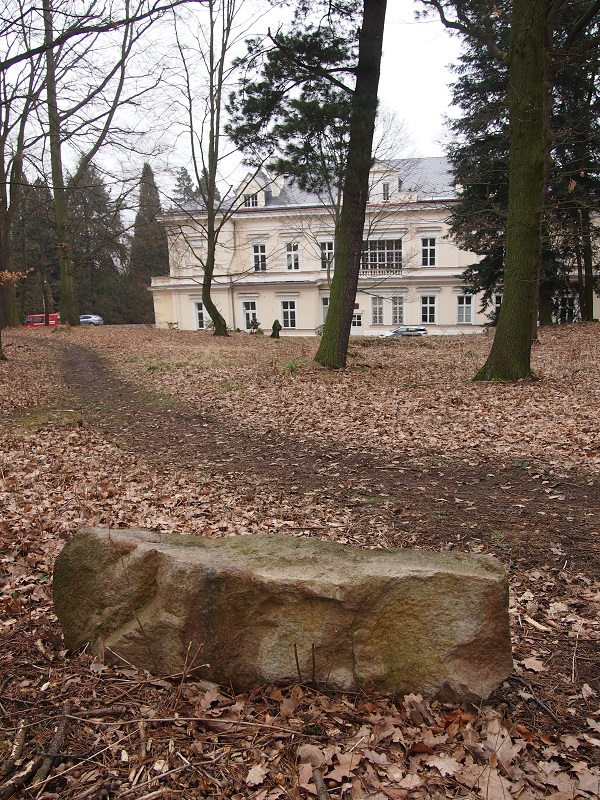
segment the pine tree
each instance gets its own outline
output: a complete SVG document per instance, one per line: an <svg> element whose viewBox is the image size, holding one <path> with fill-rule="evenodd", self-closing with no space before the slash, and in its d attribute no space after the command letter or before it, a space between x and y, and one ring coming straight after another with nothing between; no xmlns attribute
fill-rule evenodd
<svg viewBox="0 0 600 800"><path fill-rule="evenodd" d="M483 292L484 307L493 306L494 295L502 289L504 276L505 238L508 203L509 142L508 119L508 75L505 61L476 42L466 41L457 71L458 77L453 87L453 103L463 111L450 125L456 136L448 151L456 182L461 188L459 203L452 209L451 232L456 242L464 249L479 255L482 259L468 268L461 276L474 293ZM583 47L576 58L555 65L553 71L553 108L548 109L551 157L547 166L546 201L543 218L542 254L538 296L539 324L549 324L561 299L572 294L574 281L579 285L579 295L586 295L590 310L580 301L582 319L591 318L590 288L594 278L589 279L591 247L582 236L590 208L598 205L599 188L597 164L600 158L598 115L599 100L594 78L598 71L597 49ZM555 39L562 41L573 20L573 9L566 7L555 19ZM507 49L509 29L499 16L495 18L495 38L501 50ZM596 233L590 219L588 238ZM581 276L576 268L581 261Z"/></svg>
<svg viewBox="0 0 600 800"><path fill-rule="evenodd" d="M112 199L100 172L94 165L89 164L76 186L69 185L69 216L80 307L84 313L98 313L109 323L119 323L125 321L125 285L123 267L125 260L124 228L121 217L119 200Z"/></svg>
<svg viewBox="0 0 600 800"><path fill-rule="evenodd" d="M184 208L189 205L196 203L201 198L201 194L198 188L196 188L187 168L181 167L178 171L176 177L176 184L173 196L174 205L176 209Z"/></svg>
<svg viewBox="0 0 600 800"><path fill-rule="evenodd" d="M12 225L12 262L16 270L26 275L24 279L16 284L17 306L21 317L27 314L44 312L52 313L57 310L60 297L60 273L57 251L57 237L52 195L49 186L39 177L32 185L24 179L21 191L21 196Z"/></svg>
<svg viewBox="0 0 600 800"><path fill-rule="evenodd" d="M151 277L169 274L167 238L165 229L158 218L162 212L159 194L155 181L153 172L149 164L145 163L141 174L138 211L136 215L127 277L128 289L128 304L127 313L129 322L140 323L154 323L153 301L148 290Z"/></svg>

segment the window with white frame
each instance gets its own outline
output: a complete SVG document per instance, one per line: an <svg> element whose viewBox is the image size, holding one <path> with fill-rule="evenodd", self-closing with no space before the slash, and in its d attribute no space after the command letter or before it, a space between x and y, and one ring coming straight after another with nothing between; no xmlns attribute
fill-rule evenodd
<svg viewBox="0 0 600 800"><path fill-rule="evenodd" d="M205 321L204 310L202 302L195 302L196 318L196 325L197 329L201 330L205 328Z"/></svg>
<svg viewBox="0 0 600 800"><path fill-rule="evenodd" d="M399 325L404 323L404 296L392 296L391 300L392 310L392 325Z"/></svg>
<svg viewBox="0 0 600 800"><path fill-rule="evenodd" d="M421 237L422 251L422 256L421 260L422 266L436 266L436 237Z"/></svg>
<svg viewBox="0 0 600 800"><path fill-rule="evenodd" d="M390 184L386 182L382 184L382 198L384 202L386 202L390 200Z"/></svg>
<svg viewBox="0 0 600 800"><path fill-rule="evenodd" d="M472 324L473 320L473 306L472 302L473 298L471 295L457 295L457 324Z"/></svg>
<svg viewBox="0 0 600 800"><path fill-rule="evenodd" d="M436 295L421 295L421 323L426 324L435 324L436 320Z"/></svg>
<svg viewBox="0 0 600 800"><path fill-rule="evenodd" d="M322 310L322 322L324 323L326 322L329 306L330 297L323 297L321 298Z"/></svg>
<svg viewBox="0 0 600 800"><path fill-rule="evenodd" d="M352 319L351 327L354 328L358 328L362 327L362 313L354 313Z"/></svg>
<svg viewBox="0 0 600 800"><path fill-rule="evenodd" d="M286 265L288 270L299 270L300 266L300 261L299 242L291 242L286 244Z"/></svg>
<svg viewBox="0 0 600 800"><path fill-rule="evenodd" d="M282 324L284 329L292 329L297 327L296 318L296 301L292 300L283 300L281 303L281 308Z"/></svg>
<svg viewBox="0 0 600 800"><path fill-rule="evenodd" d="M243 198L244 202L244 207L248 208L251 207L258 207L258 196L255 192L255 194L244 194Z"/></svg>
<svg viewBox="0 0 600 800"><path fill-rule="evenodd" d="M496 293L494 296L494 302L493 300L494 308L496 314L499 314L502 303L502 293Z"/></svg>
<svg viewBox="0 0 600 800"><path fill-rule="evenodd" d="M253 244L253 265L255 271L265 271L267 266L266 259L266 244Z"/></svg>
<svg viewBox="0 0 600 800"><path fill-rule="evenodd" d="M324 241L320 242L321 264L321 270L333 269L334 263L334 241Z"/></svg>
<svg viewBox="0 0 600 800"><path fill-rule="evenodd" d="M362 253L361 266L362 270L377 271L399 270L402 266L402 239L382 239L380 240L374 240L364 241Z"/></svg>
<svg viewBox="0 0 600 800"><path fill-rule="evenodd" d="M245 326L245 330L251 330L252 326L252 323L257 321L257 306L256 301L243 301L243 311Z"/></svg>
<svg viewBox="0 0 600 800"><path fill-rule="evenodd" d="M373 296L371 299L372 323L374 325L384 325L384 298L382 297Z"/></svg>

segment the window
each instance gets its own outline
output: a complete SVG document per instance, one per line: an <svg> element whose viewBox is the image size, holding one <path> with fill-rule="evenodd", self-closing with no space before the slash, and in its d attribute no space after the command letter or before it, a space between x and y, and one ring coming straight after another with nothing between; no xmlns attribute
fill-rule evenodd
<svg viewBox="0 0 600 800"><path fill-rule="evenodd" d="M436 321L436 296L421 296L421 323L434 324Z"/></svg>
<svg viewBox="0 0 600 800"><path fill-rule="evenodd" d="M398 191L401 192L403 188L403 180L400 178L398 178Z"/></svg>
<svg viewBox="0 0 600 800"><path fill-rule="evenodd" d="M372 297L372 325L383 325L384 321L384 299L381 297Z"/></svg>
<svg viewBox="0 0 600 800"><path fill-rule="evenodd" d="M362 327L362 313L355 313L352 318L351 328L358 328Z"/></svg>
<svg viewBox="0 0 600 800"><path fill-rule="evenodd" d="M497 292L494 296L494 310L498 313L499 313L502 303L502 294Z"/></svg>
<svg viewBox="0 0 600 800"><path fill-rule="evenodd" d="M334 263L334 241L325 241L320 243L321 259L321 269L324 270L329 269L333 269Z"/></svg>
<svg viewBox="0 0 600 800"><path fill-rule="evenodd" d="M281 301L282 317L282 323L284 329L296 328L296 301L289 300L287 301Z"/></svg>
<svg viewBox="0 0 600 800"><path fill-rule="evenodd" d="M243 301L243 310L245 325L245 330L251 330L253 321L257 321L257 306L256 301Z"/></svg>
<svg viewBox="0 0 600 800"><path fill-rule="evenodd" d="M422 246L422 266L436 266L436 239L432 237L421 238Z"/></svg>
<svg viewBox="0 0 600 800"><path fill-rule="evenodd" d="M254 244L253 247L253 263L255 271L266 271L266 244Z"/></svg>
<svg viewBox="0 0 600 800"><path fill-rule="evenodd" d="M362 270L379 271L400 270L402 266L402 239L396 239L394 240L379 240L363 242L363 246L361 266Z"/></svg>
<svg viewBox="0 0 600 800"><path fill-rule="evenodd" d="M472 296L468 295L457 295L457 324L472 324L473 320L472 307Z"/></svg>
<svg viewBox="0 0 600 800"><path fill-rule="evenodd" d="M401 296L394 296L391 298L392 304L392 325L399 325L404 323L404 298Z"/></svg>
<svg viewBox="0 0 600 800"><path fill-rule="evenodd" d="M577 309L574 296L561 296L558 300L556 311L556 320L558 324L564 324L573 323L577 318Z"/></svg>
<svg viewBox="0 0 600 800"><path fill-rule="evenodd" d="M299 248L299 244L297 242L293 242L286 245L286 264L288 270L299 270L300 266Z"/></svg>
<svg viewBox="0 0 600 800"><path fill-rule="evenodd" d="M321 298L322 308L322 322L324 323L326 322L329 305L329 302L330 298L328 297L323 297Z"/></svg>
<svg viewBox="0 0 600 800"><path fill-rule="evenodd" d="M195 306L196 310L197 329L201 330L205 328L205 324L204 311L203 304L200 302L196 302Z"/></svg>
<svg viewBox="0 0 600 800"><path fill-rule="evenodd" d="M382 198L384 202L386 202L390 200L390 184L388 183L383 183L382 186Z"/></svg>
<svg viewBox="0 0 600 800"><path fill-rule="evenodd" d="M258 194L244 194L243 198L244 202L244 207L248 208L251 207L258 207Z"/></svg>

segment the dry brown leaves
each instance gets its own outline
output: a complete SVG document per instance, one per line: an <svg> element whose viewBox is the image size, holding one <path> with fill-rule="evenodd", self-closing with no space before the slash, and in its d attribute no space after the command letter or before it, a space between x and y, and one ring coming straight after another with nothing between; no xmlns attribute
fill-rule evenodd
<svg viewBox="0 0 600 800"><path fill-rule="evenodd" d="M72 406L50 350L37 346L35 339L64 337L99 350L122 375L153 390L178 397L226 425L229 419L258 436L270 431L292 433L300 440L380 452L383 461L438 456L474 465L497 458L581 472L593 482L600 471L600 346L597 325L544 332L533 354L541 382L502 386L469 383L489 346L488 337L353 343L350 369L332 375L311 364L315 341L237 336L223 343L203 334L127 329L4 332L9 362L0 363L0 411L6 420L0 432L0 709L6 722L0 738L0 798L29 766L23 785L30 787L58 729L64 734L50 760L49 777L23 792L49 798L142 798L251 797L265 799L316 797L319 775L330 798L489 798L575 800L599 795L600 702L598 682L579 678L586 659L597 660L600 631L600 587L596 575L566 571L569 553L553 542L555 561L526 572L515 569L510 577L516 675L482 708L459 708L426 702L418 696L391 699L368 692L342 696L302 685L261 687L242 696L183 675L160 680L131 668L119 669L64 652L50 600L51 563L65 541L82 525L132 526L210 536L273 531L321 535L364 546L387 546L385 532L375 524L358 537L355 526L362 509L333 510L313 492L299 503L259 480L230 471L159 470L146 458L126 451L88 424L83 408ZM568 668L556 666L557 651L568 652ZM548 485L549 499L561 492Z"/></svg>

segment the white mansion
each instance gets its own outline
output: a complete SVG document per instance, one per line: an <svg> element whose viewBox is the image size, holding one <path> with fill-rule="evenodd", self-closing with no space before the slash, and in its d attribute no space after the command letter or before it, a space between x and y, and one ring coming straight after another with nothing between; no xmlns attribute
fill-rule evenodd
<svg viewBox="0 0 600 800"><path fill-rule="evenodd" d="M459 274L477 258L461 250L447 238L447 218L456 195L445 157L398 160L374 166L364 234L364 246L352 333L374 335L402 324L427 326L441 333L478 331L489 319L479 311L479 298L465 293ZM248 330L255 319L267 334L276 318L280 321L285 335L312 335L324 321L328 310L331 277L335 267L333 206L317 196L302 191L285 178L270 178L261 173L247 177L238 189L239 205L225 222L218 240L212 297L230 328ZM210 321L201 302L202 260L206 251L205 218L202 209L166 213L162 219L168 230L170 275L151 279L157 328L204 329Z"/></svg>

